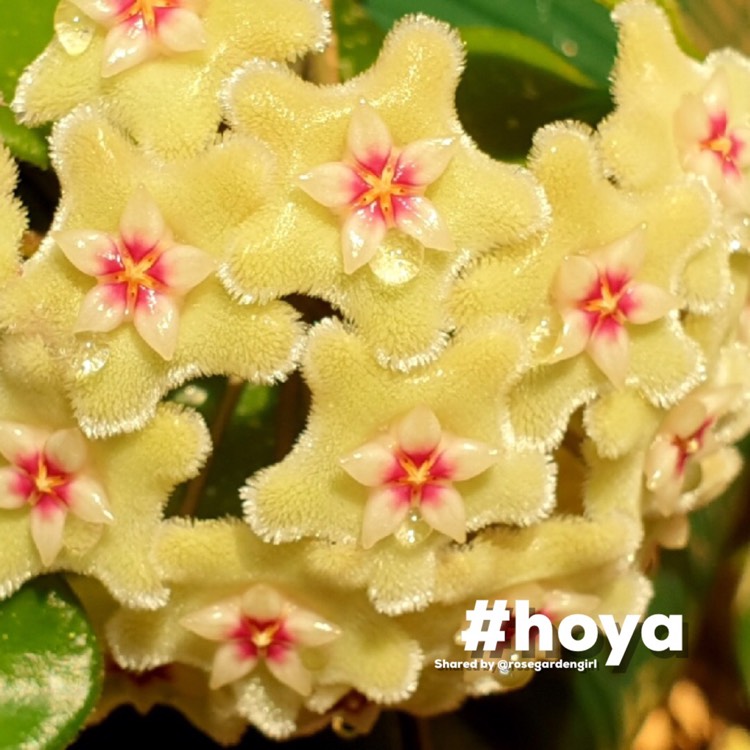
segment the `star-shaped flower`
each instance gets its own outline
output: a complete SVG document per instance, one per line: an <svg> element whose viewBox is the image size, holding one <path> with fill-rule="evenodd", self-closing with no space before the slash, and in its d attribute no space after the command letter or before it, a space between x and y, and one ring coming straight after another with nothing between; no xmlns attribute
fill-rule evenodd
<svg viewBox="0 0 750 750"><path fill-rule="evenodd" d="M293 733L305 714L325 714L353 689L373 701L390 704L406 698L414 691L422 661L421 649L396 621L372 611L365 597L318 580L306 567L306 545L290 545L282 549L262 542L239 521L188 522L168 521L154 552L173 592L169 605L160 611L146 613L120 609L106 626L107 637L117 662L126 670L151 670L166 664L182 664L202 670L214 691L229 691L236 711L271 737L284 738Z"/></svg>
<svg viewBox="0 0 750 750"><path fill-rule="evenodd" d="M153 57L203 49L206 45L206 34L201 16L207 0L69 0L90 18L108 30L104 41L102 59L102 76L106 78L117 74Z"/></svg>
<svg viewBox="0 0 750 750"><path fill-rule="evenodd" d="M402 524L411 509L418 509L421 518L430 526L459 542L466 540L466 515L462 499L452 482L471 479L489 468L497 457L497 450L477 441L456 437L442 430L439 420L430 408L421 404L393 423L388 431L374 440L366 443L341 459L342 468L356 481L370 488L363 520L362 543L366 549L396 531Z"/></svg>
<svg viewBox="0 0 750 750"><path fill-rule="evenodd" d="M250 478L243 494L247 519L257 533L272 542L288 542L309 536L323 540L309 552L316 570L338 584L367 589L377 609L393 614L425 606L432 600L435 571L442 551L467 534L493 523L527 527L545 516L550 509L552 478L547 457L539 452L512 449L503 438L502 403L510 383L516 379L526 354L517 327L503 320L459 335L435 363L407 375L380 368L370 355L366 343L335 321L326 321L312 330L303 371L314 401L307 427L290 454L281 462Z"/></svg>
<svg viewBox="0 0 750 750"><path fill-rule="evenodd" d="M77 428L64 393L70 376L60 362L52 359L39 339L11 335L4 338L0 352L0 472L0 596L7 596L32 576L56 570L73 571L98 578L119 602L141 609L162 606L169 597L151 553L164 507L175 485L195 476L210 447L207 431L201 417L171 404L161 405L149 425L136 434L98 441L87 440Z"/></svg>
<svg viewBox="0 0 750 750"><path fill-rule="evenodd" d="M166 391L199 374L229 374L259 383L275 382L293 366L302 331L296 312L284 302L243 305L232 300L211 271L221 260L229 233L266 202L272 159L261 144L234 136L193 157L166 162L137 149L97 113L81 109L57 125L53 138L54 159L65 192L50 235L0 300L0 320L18 331L39 332L76 373L70 392L77 418L85 434L100 436L139 428L153 415L158 400Z"/></svg>
<svg viewBox="0 0 750 750"><path fill-rule="evenodd" d="M463 49L457 36L445 25L418 15L401 21L388 36L379 59L370 70L343 85L322 87L303 81L283 67L255 60L233 77L225 92L226 116L234 130L255 135L272 147L279 160L279 201L244 225L235 238L221 275L229 291L241 298L261 300L281 294L304 293L324 297L354 322L382 364L402 371L435 357L452 325L443 304L455 273L471 258L539 231L548 217L542 192L524 169L495 161L479 152L458 121L453 102L463 60Z"/></svg>
<svg viewBox="0 0 750 750"><path fill-rule="evenodd" d="M733 229L742 241L741 220L750 210L750 149L750 109L745 92L750 84L750 62L735 51L726 50L713 53L701 64L684 54L676 42L666 15L655 3L635 0L619 5L612 15L619 27L619 50L614 72L615 112L600 126L603 149L618 181L630 188L649 189L675 181L685 173L701 175L717 194L725 208Z"/></svg>
<svg viewBox="0 0 750 750"><path fill-rule="evenodd" d="M448 229L435 206L423 195L427 187L437 180L447 167L456 145L454 138L422 139L401 148L395 146L387 126L371 106L363 103L354 110L348 130L345 160L323 164L300 176L300 187L315 200L323 205L341 212L344 218L342 229L342 250L345 273L353 273L373 259L388 230L394 228L416 239L428 248L449 251L456 250Z"/></svg>
<svg viewBox="0 0 750 750"><path fill-rule="evenodd" d="M108 0L61 0L56 17L56 37L21 77L12 107L25 123L34 125L63 117L78 104L102 103L111 119L141 143L169 156L199 151L215 139L221 119L219 96L220 83L245 61L257 57L289 62L326 45L330 33L328 16L316 0Z"/></svg>
<svg viewBox="0 0 750 750"><path fill-rule="evenodd" d="M132 322L138 333L150 347L168 361L173 357L178 338L179 314L178 302L214 270L214 262L210 255L196 248L175 243L158 207L145 189L140 187L125 207L116 236L92 230L72 230L55 233L55 240L71 263L84 273L96 278L97 284L83 299L75 327L76 332L89 331L108 332L126 322Z"/></svg>
<svg viewBox="0 0 750 750"><path fill-rule="evenodd" d="M556 123L536 133L529 166L545 188L554 216L546 236L506 248L469 270L457 283L451 305L458 323L470 327L492 315L509 315L521 322L535 349L532 367L512 389L508 399L514 436L522 443L551 447L560 444L572 412L605 396L612 401L605 411L620 414L634 403L641 412L640 402L658 407L674 404L704 377L704 356L699 346L687 336L676 313L681 305L708 314L725 304L731 289L727 245L716 242L717 214L714 197L700 179L686 177L664 188L646 193L626 192L611 182L602 167L594 138L583 126ZM619 455L621 424L616 419L603 423L601 411L596 428L607 456ZM611 398L613 386L622 394Z"/></svg>
<svg viewBox="0 0 750 750"><path fill-rule="evenodd" d="M629 363L629 342L626 324L646 324L662 318L680 303L676 297L658 286L637 281L636 277L645 259L646 247L642 229L636 231L586 256L580 255L565 256L551 287L551 296L563 319L562 330L552 357L558 361L573 357L585 350L615 386L623 386Z"/></svg>

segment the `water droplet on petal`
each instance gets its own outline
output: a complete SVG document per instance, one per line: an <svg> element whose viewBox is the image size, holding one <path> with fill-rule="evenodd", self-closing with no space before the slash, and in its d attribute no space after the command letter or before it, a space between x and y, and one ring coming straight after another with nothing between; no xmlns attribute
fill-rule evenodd
<svg viewBox="0 0 750 750"><path fill-rule="evenodd" d="M389 285L401 285L413 279L419 272L423 264L424 248L421 243L409 237L396 232L390 232L370 263L370 268L380 280Z"/></svg>
<svg viewBox="0 0 750 750"><path fill-rule="evenodd" d="M58 39L67 53L73 56L78 56L87 50L93 37L96 26L95 22L87 16L80 9L64 0L59 5L54 16L54 28Z"/></svg>
<svg viewBox="0 0 750 750"><path fill-rule="evenodd" d="M107 361L109 356L109 349L106 345L91 339L82 342L80 346L73 356L73 363L76 379L83 379L94 374L103 368Z"/></svg>
<svg viewBox="0 0 750 750"><path fill-rule="evenodd" d="M421 543L432 533L433 529L423 520L419 509L414 508L409 511L407 516L397 531L394 536L397 542L406 547L410 547Z"/></svg>

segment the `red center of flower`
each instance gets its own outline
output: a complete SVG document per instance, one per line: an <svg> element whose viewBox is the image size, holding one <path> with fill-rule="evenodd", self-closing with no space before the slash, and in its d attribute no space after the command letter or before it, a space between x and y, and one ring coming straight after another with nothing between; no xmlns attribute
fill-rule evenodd
<svg viewBox="0 0 750 750"><path fill-rule="evenodd" d="M230 634L230 639L236 643L241 658L265 658L278 661L283 658L284 654L294 645L294 640L284 627L283 619L262 620L243 616L240 622Z"/></svg>
<svg viewBox="0 0 750 750"><path fill-rule="evenodd" d="M384 159L381 155L372 155L364 162L356 161L352 167L356 175L358 182L356 186L357 196L351 205L353 209L363 208L377 202L387 225L390 229L395 226L393 198L418 196L424 192L424 187L411 184L409 180L408 171L398 164L398 150L392 149Z"/></svg>
<svg viewBox="0 0 750 750"><path fill-rule="evenodd" d="M18 495L25 496L28 504L32 506L49 507L67 506L67 488L74 477L58 467L41 452L25 457L18 458L16 462L16 483L13 489Z"/></svg>
<svg viewBox="0 0 750 750"><path fill-rule="evenodd" d="M712 417L704 421L697 430L690 435L685 437L674 435L671 442L678 449L677 471L681 474L685 473L685 468L690 458L702 448L707 433L712 426L714 421Z"/></svg>
<svg viewBox="0 0 750 750"><path fill-rule="evenodd" d="M442 458L442 454L435 450L428 452L410 453L400 449L395 454L396 461L393 470L387 479L387 483L397 490L402 502L406 502L415 507L424 501L429 501L432 496L432 490L444 485L450 480L451 474L450 468Z"/></svg>
<svg viewBox="0 0 750 750"><path fill-rule="evenodd" d="M624 324L634 306L631 291L628 286L631 280L627 274L606 271L599 273L599 277L589 292L580 302L578 306L587 316L591 331L606 333L611 329Z"/></svg>
<svg viewBox="0 0 750 750"><path fill-rule="evenodd" d="M136 23L141 23L149 31L154 31L160 19L162 9L167 9L179 6L179 0L126 0L123 4L122 8L117 17L117 23L127 22Z"/></svg>
<svg viewBox="0 0 750 750"><path fill-rule="evenodd" d="M710 134L699 144L703 150L711 151L721 163L723 173L739 176L738 160L746 144L728 129L728 120L726 112L721 113L710 117Z"/></svg>
<svg viewBox="0 0 750 750"><path fill-rule="evenodd" d="M152 246L146 246L137 240L129 244L122 238L117 244L117 254L107 259L107 267L104 274L98 276L98 284L112 285L117 292L125 295L126 316L131 316L139 303L147 305L152 292L165 293L169 291L162 269L158 262L163 252L163 248L160 243Z"/></svg>

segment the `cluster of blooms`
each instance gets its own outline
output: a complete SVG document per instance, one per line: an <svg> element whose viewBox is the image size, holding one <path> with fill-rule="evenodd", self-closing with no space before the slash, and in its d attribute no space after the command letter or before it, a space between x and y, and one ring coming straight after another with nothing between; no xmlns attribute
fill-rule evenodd
<svg viewBox="0 0 750 750"><path fill-rule="evenodd" d="M750 62L726 50L698 63L679 51L663 12L645 0L628 0L614 12L621 40L614 76L615 112L594 132L578 122L554 123L537 133L526 169L481 154L457 119L453 100L464 58L457 33L428 17L407 17L392 30L373 69L342 85L321 86L303 79L286 63L325 46L330 34L326 12L313 0L237 0L60 0L53 42L23 76L12 107L27 124L55 120L51 153L62 187L62 200L40 250L22 264L17 250L25 219L11 196L15 174L6 155L0 162L0 596L9 596L26 580L45 571L69 571L107 647L110 665L100 712L127 700L144 709L166 700L223 743L235 741L249 722L276 738L334 723L365 729L385 704L421 715L451 709L470 695L511 689L520 677L434 669L434 659L463 659L456 636L475 598L524 597L554 620L572 612L643 613L651 592L644 572L657 548L688 543L688 512L719 495L741 468L734 442L750 427L750 312L747 308L750 194ZM171 390L201 375L223 375L254 384L278 383L299 367L312 396L307 425L289 454L236 489L236 519L163 518L174 487L198 474L211 452L210 433L199 413L166 397ZM305 326L288 295L321 297L337 314Z"/></svg>

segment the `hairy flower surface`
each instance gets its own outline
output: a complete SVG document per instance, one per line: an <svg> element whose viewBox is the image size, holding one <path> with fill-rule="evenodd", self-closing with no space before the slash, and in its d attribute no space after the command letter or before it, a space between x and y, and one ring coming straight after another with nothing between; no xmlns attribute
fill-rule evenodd
<svg viewBox="0 0 750 750"><path fill-rule="evenodd" d="M453 277L469 258L538 231L546 217L546 205L535 181L522 169L492 160L478 151L458 121L453 104L464 54L457 36L447 26L420 16L401 21L389 35L378 60L370 70L343 85L321 87L305 82L279 66L254 60L233 77L225 93L228 119L233 129L258 136L272 147L279 160L279 201L246 223L236 237L221 275L229 291L238 296L256 300L298 291L326 298L352 320L383 364L402 371L433 357L445 342L450 323L443 304Z"/></svg>
<svg viewBox="0 0 750 750"><path fill-rule="evenodd" d="M314 397L306 430L286 459L250 478L243 493L246 517L256 532L269 541L286 542L309 536L326 540L315 552L330 579L353 588L366 587L378 608L392 613L425 606L432 598L436 560L453 539L464 540L465 534L493 523L528 526L546 515L552 499L552 477L547 457L536 451L518 451L506 445L502 435L502 396L515 379L525 353L515 325L500 320L456 338L436 362L409 375L389 372L374 362L364 342L337 322L327 321L312 331L303 372Z"/></svg>
<svg viewBox="0 0 750 750"><path fill-rule="evenodd" d="M635 0L618 5L613 17L619 26L619 51L614 73L615 112L601 125L602 145L608 162L621 182L628 187L651 189L676 180L685 172L703 177L719 197L737 230L750 209L750 184L748 178L750 163L750 62L738 53L727 49L713 53L702 63L695 62L680 49L671 30L666 14L653 3Z"/></svg>
<svg viewBox="0 0 750 750"><path fill-rule="evenodd" d="M24 231L26 227L26 216L20 203L14 196L17 178L17 172L16 167L8 151L0 145L0 290L8 279L12 278L18 271L20 262L19 249Z"/></svg>
<svg viewBox="0 0 750 750"><path fill-rule="evenodd" d="M175 485L195 476L209 449L208 433L200 416L171 404L161 405L149 425L138 434L98 441L87 440L77 428L64 393L68 373L51 359L40 340L8 335L0 348L3 375L0 379L0 551L0 596L7 596L32 576L55 570L73 571L98 578L120 603L139 608L161 607L169 597L151 553L164 507Z"/></svg>
<svg viewBox="0 0 750 750"><path fill-rule="evenodd" d="M617 400L644 411L638 400L658 406L675 404L703 376L704 356L697 344L687 336L675 313L681 304L704 311L706 299L712 299L712 310L727 299L730 289L727 247L713 243L717 212L710 192L699 180L686 178L665 188L647 193L626 192L611 183L602 169L593 137L581 126L569 124L548 126L536 134L530 164L548 194L554 217L544 238L506 248L473 267L457 283L451 303L460 324L471 326L491 315L508 314L522 323L534 348L532 367L511 390L509 398L510 418L516 437L523 443L552 446L560 442L572 412L605 396L612 402L607 410L621 414L628 412L615 406ZM625 429L620 422L597 419L597 437L610 446L618 442L617 433ZM610 396L615 387L621 396Z"/></svg>
<svg viewBox="0 0 750 750"><path fill-rule="evenodd" d="M228 234L264 203L270 167L269 155L261 145L243 138L230 138L199 155L167 163L138 150L98 114L81 109L59 124L54 135L55 159L65 195L54 222L54 230L0 302L0 318L16 330L41 333L77 375L70 390L75 413L85 433L100 436L141 427L153 414L159 397L196 374L227 374L266 384L281 378L292 366L302 330L296 312L282 301L244 305L232 300L211 270L221 259Z"/></svg>
<svg viewBox="0 0 750 750"><path fill-rule="evenodd" d="M12 106L29 125L62 117L79 104L101 102L111 118L139 142L164 154L175 155L199 151L214 139L221 119L218 93L221 81L243 62L256 56L278 60L293 60L313 49L321 49L329 39L329 21L320 4L309 0L95 0L62 0L57 12L56 37L22 77Z"/></svg>
<svg viewBox="0 0 750 750"><path fill-rule="evenodd" d="M365 597L344 591L311 575L306 564L306 546L294 544L282 549L262 543L245 525L235 521L215 521L192 524L174 520L165 524L155 553L173 592L169 606L157 612L141 613L120 609L107 626L107 636L117 662L124 668L140 671L175 663L202 669L216 691L231 691L236 711L270 736L281 738L294 732L301 712L320 714L329 710L352 689L372 700L389 704L406 698L415 688L423 657L417 643L405 634L398 622L372 611Z"/></svg>

